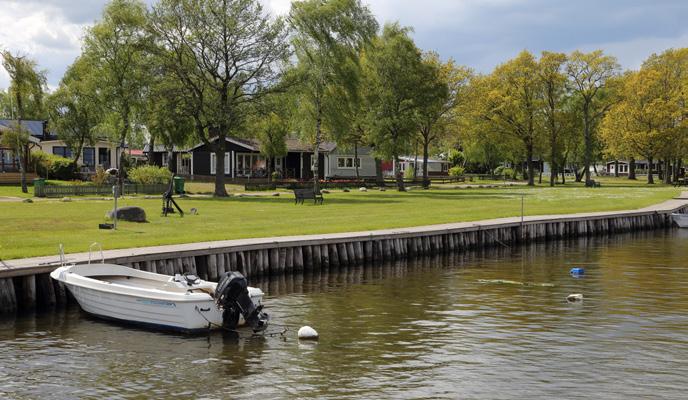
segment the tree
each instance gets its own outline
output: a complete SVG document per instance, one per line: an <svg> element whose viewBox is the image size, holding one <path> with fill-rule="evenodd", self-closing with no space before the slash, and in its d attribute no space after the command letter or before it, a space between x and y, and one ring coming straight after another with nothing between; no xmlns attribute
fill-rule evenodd
<svg viewBox="0 0 688 400"><path fill-rule="evenodd" d="M637 72L629 74L624 80L622 90L623 100L613 106L603 120L601 131L603 139L609 147L615 147L626 151L633 155L637 154L646 158L649 164L648 179L648 184L654 183L652 171L652 165L663 148L668 132L666 123L667 113L671 113L661 96L661 75L654 69L642 69Z"/></svg>
<svg viewBox="0 0 688 400"><path fill-rule="evenodd" d="M462 99L472 72L467 68L455 65L452 59L443 64L436 53L425 53L423 59L425 76L422 81L423 85L421 92L422 98L418 109L419 131L423 148L423 186L428 187L430 183L428 173L429 148L439 137L443 133L450 129L456 116L457 104Z"/></svg>
<svg viewBox="0 0 688 400"><path fill-rule="evenodd" d="M375 145L375 150L379 155L394 159L394 172L399 191L405 191L403 177L399 169L399 156L407 152L418 127L417 114L422 98L423 65L421 52L409 36L410 30L395 23L385 25L382 35L374 40L370 50L366 52L363 61L366 92L365 96L372 141Z"/></svg>
<svg viewBox="0 0 688 400"><path fill-rule="evenodd" d="M189 144L194 128L193 120L188 113L188 97L184 96L184 88L178 80L163 67L162 63L155 66L156 72L151 81L145 109L144 119L149 136L149 149L151 156L154 149L155 143L159 142L164 146L167 152L168 168L172 173L177 173L177 167L174 161L174 147Z"/></svg>
<svg viewBox="0 0 688 400"><path fill-rule="evenodd" d="M60 137L71 150L74 156L73 163L77 163L85 145L93 145L95 138L95 130L101 119L101 112L96 85L97 78L93 73L92 67L89 63L87 58L79 57L67 70L56 91L47 98L47 106L50 123L55 130L60 133Z"/></svg>
<svg viewBox="0 0 688 400"><path fill-rule="evenodd" d="M19 159L20 176L22 192L27 194L26 169L28 157L28 150L29 136L23 127L22 120L43 116L43 96L46 83L45 73L37 70L36 62L24 56L14 55L5 49L2 53L2 64L9 75L11 81L9 91L10 98L14 100L12 115L17 121L10 132L3 134L3 140Z"/></svg>
<svg viewBox="0 0 688 400"><path fill-rule="evenodd" d="M477 105L478 118L484 120L492 130L504 136L511 137L520 143L526 156L527 165L528 185L534 185L534 170L533 157L539 129L538 115L541 108L540 99L541 83L538 77L538 65L533 55L527 51L523 51L515 58L497 67L491 75L480 81L482 89L477 97L473 99Z"/></svg>
<svg viewBox="0 0 688 400"><path fill-rule="evenodd" d="M687 148L688 130L686 86L688 82L688 49L670 49L658 55L653 54L642 64L642 69L655 71L657 73L656 94L657 111L663 113L664 120L663 124L664 134L663 147L660 154L664 159L664 183L671 183L672 177L670 170L673 163L674 176L677 177L679 166L682 156Z"/></svg>
<svg viewBox="0 0 688 400"><path fill-rule="evenodd" d="M377 22L369 9L361 4L360 0L305 0L293 2L289 18L295 32L293 43L298 61L297 71L301 78L300 100L299 105L302 136L312 137L314 153L313 164L314 191L319 191L319 147L324 138L324 125L337 126L335 119L341 115L339 105L342 97L355 96L358 89L358 66L359 52L372 39L378 28Z"/></svg>
<svg viewBox="0 0 688 400"><path fill-rule="evenodd" d="M145 30L146 22L146 6L139 0L113 0L106 6L101 20L86 32L82 57L87 58L89 64L97 76L97 88L103 111L102 125L108 125L118 140L120 153L116 155L116 165L119 171L120 186L126 173L122 159L127 141L137 127L143 106L144 91L147 85L146 57L147 37Z"/></svg>
<svg viewBox="0 0 688 400"><path fill-rule="evenodd" d="M226 196L224 169L224 158L226 138L231 131L237 131L245 119L244 110L250 109L247 104L279 89L276 85L282 73L282 67L291 52L286 39L287 31L284 21L280 18L274 19L264 11L258 0L210 0L201 2L193 0L162 0L154 6L150 21L150 28L160 54L182 84L189 99L190 116L194 119L194 130L198 139L207 144L216 139L214 149L216 157L215 196Z"/></svg>
<svg viewBox="0 0 688 400"><path fill-rule="evenodd" d="M287 155L286 139L290 132L292 118L291 113L294 108L290 103L290 96L283 94L269 96L257 104L257 108L249 125L254 133L255 132L260 143L259 149L261 154L266 158L267 174L268 181L272 181L272 165L275 158Z"/></svg>
<svg viewBox="0 0 688 400"><path fill-rule="evenodd" d="M589 53L583 53L575 50L569 57L566 67L567 74L569 78L570 87L574 95L580 98L583 124L585 182L587 187L591 184L590 175L590 170L593 155L594 139L594 128L596 123L613 104L609 101L605 101L604 91L608 81L617 75L619 67L614 57L604 55L600 49Z"/></svg>
<svg viewBox="0 0 688 400"><path fill-rule="evenodd" d="M541 82L543 106L544 126L549 138L549 157L551 166L550 181L550 186L555 186L558 168L557 161L559 157L559 139L561 132L565 125L564 119L565 117L563 106L566 94L566 77L563 72L563 69L567 59L565 54L549 52L544 51L542 54L538 64L538 76Z"/></svg>

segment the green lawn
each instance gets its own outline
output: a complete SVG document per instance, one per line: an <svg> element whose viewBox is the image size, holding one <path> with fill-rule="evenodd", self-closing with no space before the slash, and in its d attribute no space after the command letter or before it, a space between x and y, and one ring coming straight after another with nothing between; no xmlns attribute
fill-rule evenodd
<svg viewBox="0 0 688 400"><path fill-rule="evenodd" d="M122 199L123 205L136 205L145 208L150 222L145 224L121 223L118 231L98 230L98 223L104 222L105 212L113 206L111 201L73 201L43 200L32 203L0 202L0 259L56 254L59 243L64 243L67 252L86 251L91 242L101 242L105 249L240 238L353 231L477 220L520 215L521 193L525 193L525 213L531 215L633 209L661 202L678 194L681 190L661 185L650 186L607 179L602 188L588 189L575 184L554 188L543 186L532 188L523 186L487 189L464 189L416 190L405 193L372 190L366 193L353 190L349 193L335 192L326 195L324 206L294 205L290 194L283 192L280 197L212 199L179 199L180 206L187 211L192 207L198 209L198 215L160 217L161 201L141 198Z"/></svg>

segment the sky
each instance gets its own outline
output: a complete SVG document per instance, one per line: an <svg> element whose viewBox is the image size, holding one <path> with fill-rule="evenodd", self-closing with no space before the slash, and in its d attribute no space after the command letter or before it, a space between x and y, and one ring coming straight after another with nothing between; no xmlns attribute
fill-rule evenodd
<svg viewBox="0 0 688 400"><path fill-rule="evenodd" d="M688 24L683 23L688 17L688 0L363 0L371 9L381 23L397 21L414 29L413 37L420 49L437 51L443 59L451 58L480 72L487 72L525 49L535 53L545 50L567 52L577 49L585 51L600 49L617 57L623 68L638 68L645 58L668 48L688 46ZM84 30L98 19L107 0L0 0L0 48L32 57L47 74L49 87L56 88L64 72L79 54ZM289 9L291 0L261 0L273 14L286 14ZM0 88L6 88L9 83L7 73L0 67ZM155 0L145 0L150 4Z"/></svg>

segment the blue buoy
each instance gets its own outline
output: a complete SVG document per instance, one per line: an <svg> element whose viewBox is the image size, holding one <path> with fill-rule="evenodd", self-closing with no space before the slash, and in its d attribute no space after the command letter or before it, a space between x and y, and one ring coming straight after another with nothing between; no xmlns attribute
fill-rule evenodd
<svg viewBox="0 0 688 400"><path fill-rule="evenodd" d="M580 276L585 274L585 268L575 267L570 270L570 274L574 276Z"/></svg>

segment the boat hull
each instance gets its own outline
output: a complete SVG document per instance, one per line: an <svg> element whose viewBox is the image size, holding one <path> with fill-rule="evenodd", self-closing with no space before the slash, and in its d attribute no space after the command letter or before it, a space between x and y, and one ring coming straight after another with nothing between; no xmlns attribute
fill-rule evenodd
<svg viewBox="0 0 688 400"><path fill-rule="evenodd" d="M89 288L66 284L67 287L84 311L92 315L118 321L127 322L158 329L191 332L206 331L222 325L222 313L217 307L212 299L197 301L187 301L183 302L125 295L105 292Z"/></svg>
<svg viewBox="0 0 688 400"><path fill-rule="evenodd" d="M671 215L674 222L680 228L688 228L688 214L685 214L675 213Z"/></svg>
<svg viewBox="0 0 688 400"><path fill-rule="evenodd" d="M84 311L94 316L156 329L193 333L222 327L222 310L218 308L211 293L215 290L216 283L203 281L195 286L186 287L169 276L136 270L118 265L106 264L98 264L91 266L82 266L60 267L51 273L51 277L65 285ZM249 288L249 295L254 304L261 305L263 292L256 288ZM150 286L137 286L137 282L148 282ZM241 316L238 324L244 324Z"/></svg>

